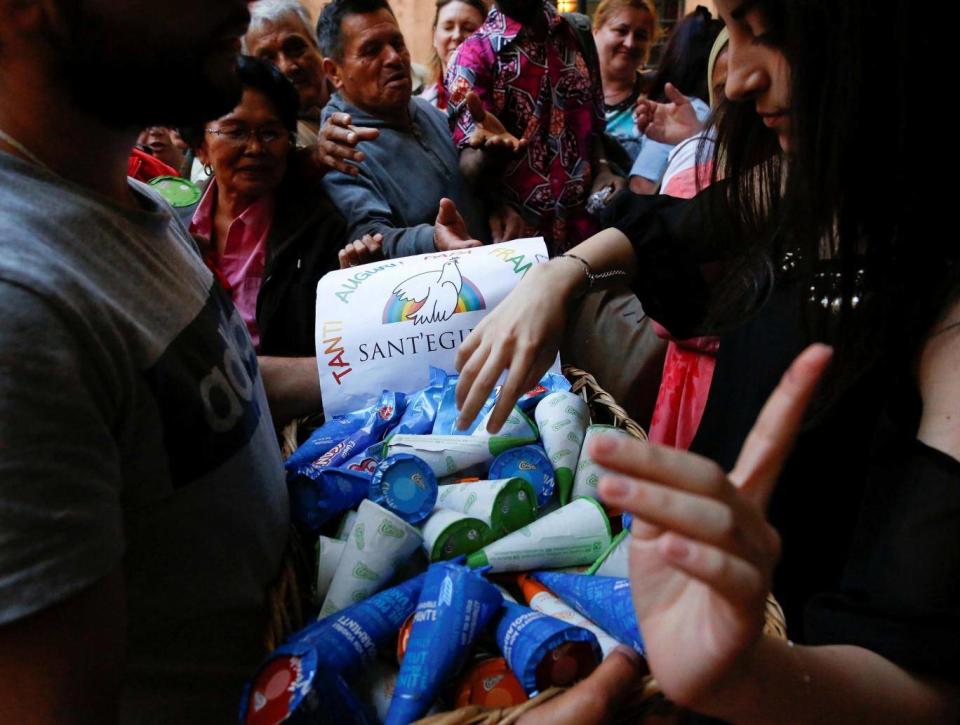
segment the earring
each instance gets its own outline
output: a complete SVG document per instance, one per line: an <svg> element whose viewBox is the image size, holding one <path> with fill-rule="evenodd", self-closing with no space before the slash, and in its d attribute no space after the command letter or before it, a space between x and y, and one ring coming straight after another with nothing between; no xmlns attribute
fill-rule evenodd
<svg viewBox="0 0 960 725"><path fill-rule="evenodd" d="M203 167L203 171L208 177L213 176L213 169L211 165L206 163Z"/></svg>

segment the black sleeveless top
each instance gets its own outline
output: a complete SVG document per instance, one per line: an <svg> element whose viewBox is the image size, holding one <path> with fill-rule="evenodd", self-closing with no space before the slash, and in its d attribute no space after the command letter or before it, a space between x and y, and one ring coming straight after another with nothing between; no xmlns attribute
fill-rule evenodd
<svg viewBox="0 0 960 725"><path fill-rule="evenodd" d="M807 420L772 496L768 515L784 540L782 558L775 575L773 591L784 609L791 639L811 644L853 644L868 648L905 667L941 675L960 672L960 461L915 440L921 405L909 362L917 351L879 350L874 363ZM801 318L802 300L810 289L810 279L778 275L757 311L720 336L719 353L706 408L691 449L731 469L756 416L791 361L812 340ZM701 327L711 294L702 274L703 265L724 257L722 234L707 235L701 219L702 202L624 194L611 205L606 224L620 229L632 241L638 259L635 289L647 313L679 337L710 331ZM712 250L701 241L709 237L716 243Z"/></svg>

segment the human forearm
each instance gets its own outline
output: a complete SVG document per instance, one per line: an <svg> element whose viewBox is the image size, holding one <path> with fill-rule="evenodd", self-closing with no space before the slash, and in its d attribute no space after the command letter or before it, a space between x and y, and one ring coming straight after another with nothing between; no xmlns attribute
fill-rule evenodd
<svg viewBox="0 0 960 725"><path fill-rule="evenodd" d="M763 637L736 676L709 697L695 703L683 703L701 712L732 722L768 723L867 722L875 723L930 722L956 722L960 716L960 691L957 687L918 677L874 652L859 647L844 645L810 647L792 646L781 640Z"/></svg>
<svg viewBox="0 0 960 725"><path fill-rule="evenodd" d="M322 411L322 402L316 357L278 357L260 356L258 360L267 397L275 427L281 428L293 419L316 413Z"/></svg>

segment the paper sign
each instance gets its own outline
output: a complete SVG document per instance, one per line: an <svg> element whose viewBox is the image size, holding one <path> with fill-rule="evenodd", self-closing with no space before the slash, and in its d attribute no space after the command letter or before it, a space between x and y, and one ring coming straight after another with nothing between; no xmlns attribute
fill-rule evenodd
<svg viewBox="0 0 960 725"><path fill-rule="evenodd" d="M453 371L457 349L470 332L513 288L533 266L548 260L544 239L531 238L474 248L386 260L328 273L318 282L316 325L317 358L325 415L343 414L370 405L384 389L408 393L428 385L430 365ZM559 357L550 371L560 373Z"/></svg>

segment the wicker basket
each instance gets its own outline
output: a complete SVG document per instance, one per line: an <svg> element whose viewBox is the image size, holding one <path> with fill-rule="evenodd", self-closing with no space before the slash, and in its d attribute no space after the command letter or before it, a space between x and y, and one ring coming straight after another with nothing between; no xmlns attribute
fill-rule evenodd
<svg viewBox="0 0 960 725"><path fill-rule="evenodd" d="M308 557L294 531L280 576L270 592L268 626L264 642L268 652L303 625L303 613L307 611L310 576ZM563 372L571 383L571 391L581 396L588 405L594 422L604 422L625 430L636 438L646 440L646 433L600 385L592 375L577 368L565 366ZM416 725L507 725L515 722L523 714L564 692L564 688L550 688L529 701L510 708L487 709L477 706L469 706L420 720ZM654 712L661 714L674 708L662 695L654 678L649 675L638 682L635 693L629 699L629 712L622 713L624 720L632 720ZM767 599L764 632L769 635L786 639L786 628L782 610L771 594ZM296 428L294 424L284 431L282 439L284 458L296 448Z"/></svg>

